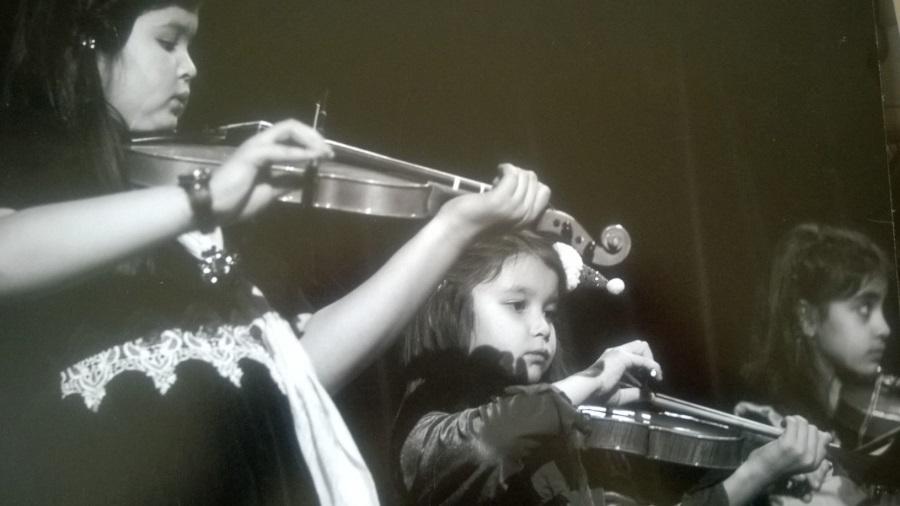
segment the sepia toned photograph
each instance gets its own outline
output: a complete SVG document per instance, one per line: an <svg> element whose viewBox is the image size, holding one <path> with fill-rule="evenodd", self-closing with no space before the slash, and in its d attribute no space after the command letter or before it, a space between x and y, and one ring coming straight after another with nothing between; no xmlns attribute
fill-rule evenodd
<svg viewBox="0 0 900 506"><path fill-rule="evenodd" d="M900 1L743 2L685 1L306 2L299 0L15 0L0 11L0 505L476 505L900 505L900 365L896 203L900 189Z"/></svg>

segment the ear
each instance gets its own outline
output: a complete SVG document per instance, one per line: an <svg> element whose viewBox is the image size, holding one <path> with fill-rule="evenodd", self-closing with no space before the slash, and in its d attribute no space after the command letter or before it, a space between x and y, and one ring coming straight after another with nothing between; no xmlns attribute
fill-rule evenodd
<svg viewBox="0 0 900 506"><path fill-rule="evenodd" d="M814 337L817 331L820 317L817 307L804 299L800 299L797 304L796 309L796 317L800 328L806 337Z"/></svg>
<svg viewBox="0 0 900 506"><path fill-rule="evenodd" d="M105 52L100 50L95 50L95 57L101 84L105 87L111 78L112 70L112 64L113 58Z"/></svg>

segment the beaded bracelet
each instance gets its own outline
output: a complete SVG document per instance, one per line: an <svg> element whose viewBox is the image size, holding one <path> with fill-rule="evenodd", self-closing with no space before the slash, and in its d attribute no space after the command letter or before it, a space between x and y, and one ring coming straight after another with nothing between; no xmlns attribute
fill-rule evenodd
<svg viewBox="0 0 900 506"><path fill-rule="evenodd" d="M194 170L189 174L181 175L178 178L178 183L187 193L196 222L200 231L204 233L212 232L215 228L215 221L212 208L212 197L209 186L212 173L210 167L201 167Z"/></svg>

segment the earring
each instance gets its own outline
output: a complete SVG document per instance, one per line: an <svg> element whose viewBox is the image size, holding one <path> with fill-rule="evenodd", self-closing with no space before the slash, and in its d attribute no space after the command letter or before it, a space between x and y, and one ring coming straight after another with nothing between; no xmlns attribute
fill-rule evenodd
<svg viewBox="0 0 900 506"><path fill-rule="evenodd" d="M95 50L97 41L95 37L88 35L84 34L79 37L79 45L90 50Z"/></svg>

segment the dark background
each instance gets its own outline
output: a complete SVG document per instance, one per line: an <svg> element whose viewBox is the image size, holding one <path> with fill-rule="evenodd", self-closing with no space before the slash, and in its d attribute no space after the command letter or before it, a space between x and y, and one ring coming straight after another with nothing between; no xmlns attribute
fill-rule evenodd
<svg viewBox="0 0 900 506"><path fill-rule="evenodd" d="M775 241L790 226L810 219L860 228L893 254L890 194L872 4L863 0L622 2L602 0L563 2L333 2L208 0L203 7L194 56L200 70L184 125L196 127L234 121L294 117L311 122L316 100L328 91L327 137L489 182L497 163L507 161L535 170L554 191L553 206L568 211L594 234L610 223L624 224L634 240L630 258L606 273L622 277L629 287L622 297L585 293L572 295L568 310L579 360L589 362L604 348L636 336L648 340L666 372L666 393L727 409L743 395L738 369L754 352L750 343L754 305ZM415 231L416 223L293 209L273 212L261 229L270 239L259 257L294 267L287 280L300 282L313 304L323 305L364 279ZM397 402L396 361L384 358L341 394L339 402L388 499L387 434ZM896 372L899 354L894 342L886 364ZM888 305L895 325L895 293Z"/></svg>

